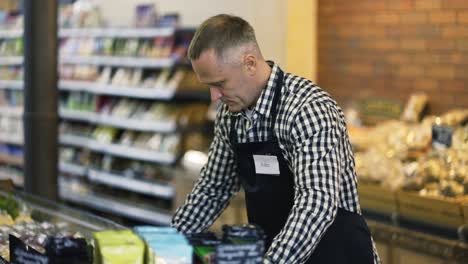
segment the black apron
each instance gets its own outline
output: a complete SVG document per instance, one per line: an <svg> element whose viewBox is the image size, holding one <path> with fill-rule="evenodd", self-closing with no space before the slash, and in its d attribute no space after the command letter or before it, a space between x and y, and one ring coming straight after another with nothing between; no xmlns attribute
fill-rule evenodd
<svg viewBox="0 0 468 264"><path fill-rule="evenodd" d="M293 174L284 158L278 142L274 134L274 126L276 119L278 102L280 97L284 74L279 68L279 78L273 90L274 94L271 109L272 119L268 141L258 142L238 143L235 125L236 117L231 117L230 140L233 145L235 154L238 174L245 193L246 205L249 223L258 225L263 228L266 235L265 249L269 248L273 239L285 225L294 202L294 179ZM337 215L333 223L324 234L307 263L341 264L352 263L368 264L373 263L373 249L369 230L363 218L358 214L338 208ZM279 175L276 170L261 173L256 173L255 161L260 162L259 158L266 157L269 162L262 164L266 167L275 167L275 162L279 168Z"/></svg>

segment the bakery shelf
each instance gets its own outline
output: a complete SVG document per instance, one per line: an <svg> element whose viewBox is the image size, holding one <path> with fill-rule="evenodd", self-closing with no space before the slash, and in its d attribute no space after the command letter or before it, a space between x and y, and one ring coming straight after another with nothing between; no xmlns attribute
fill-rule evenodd
<svg viewBox="0 0 468 264"><path fill-rule="evenodd" d="M68 145L78 147L84 147L92 150L98 152L110 154L116 156L127 158L140 160L157 163L164 164L173 164L176 160L176 155L169 153L163 153L152 150L150 150L133 147L116 144L101 143L93 139L81 136L69 135L60 135L60 143L64 145Z"/></svg>
<svg viewBox="0 0 468 264"><path fill-rule="evenodd" d="M20 90L23 90L23 81L21 80L0 80L0 89Z"/></svg>
<svg viewBox="0 0 468 264"><path fill-rule="evenodd" d="M0 65L10 65L12 66L17 65L22 65L23 61L23 57L21 56L0 56Z"/></svg>
<svg viewBox="0 0 468 264"><path fill-rule="evenodd" d="M110 197L105 195L94 193L90 191L85 192L85 191L78 192L73 190L62 183L59 191L59 195L61 199L78 204L80 204L97 210L113 214L122 216L127 218L145 222L157 225L169 225L171 221L171 214L168 212L164 212L160 209L135 203Z"/></svg>
<svg viewBox="0 0 468 264"><path fill-rule="evenodd" d="M91 182L99 183L118 188L134 192L148 195L156 197L167 198L173 198L175 194L175 190L173 186L168 184L161 184L139 179L130 178L123 176L92 169L88 173L88 177Z"/></svg>
<svg viewBox="0 0 468 264"><path fill-rule="evenodd" d="M171 58L159 58L137 57L129 57L107 56L78 56L64 55L60 57L60 63L71 64L78 64L97 65L108 66L125 67L148 68L169 68L175 65L175 60Z"/></svg>
<svg viewBox="0 0 468 264"><path fill-rule="evenodd" d="M99 94L117 96L135 98L145 99L168 100L173 98L175 93L175 89L169 87L160 89L152 88L117 86L113 85L101 84L95 82L85 81L77 81L63 80L59 82L59 89L69 91L80 91L87 92L95 94Z"/></svg>
<svg viewBox="0 0 468 264"><path fill-rule="evenodd" d="M87 122L93 124L105 125L125 129L134 130L146 132L155 132L166 133L175 132L177 127L175 120L169 121L163 121L143 120L124 118L117 117L110 115L103 115L92 112L79 111L75 110L62 109L60 112L60 117L63 119L70 120Z"/></svg>

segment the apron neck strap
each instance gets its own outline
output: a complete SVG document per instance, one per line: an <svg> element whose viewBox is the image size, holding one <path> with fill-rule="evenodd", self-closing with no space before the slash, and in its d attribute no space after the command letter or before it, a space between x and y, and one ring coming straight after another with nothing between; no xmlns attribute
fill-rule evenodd
<svg viewBox="0 0 468 264"><path fill-rule="evenodd" d="M277 71L278 69L278 75L277 73L278 78L275 83L275 85L271 88L274 93L270 111L272 116L270 127L271 134L274 135L274 133L273 133L277 115L278 102L281 95L281 90L283 85L284 77L284 73L278 66ZM237 142L236 137L237 134L235 128L235 124L237 120L236 116L235 115L231 115L230 136L230 141L233 143Z"/></svg>
<svg viewBox="0 0 468 264"><path fill-rule="evenodd" d="M271 107L271 113L272 117L271 121L270 130L273 135L274 128L276 121L277 114L278 108L278 102L281 95L281 90L283 85L284 73L279 67L277 68L278 72L278 80L276 80L275 85L273 88L274 95Z"/></svg>

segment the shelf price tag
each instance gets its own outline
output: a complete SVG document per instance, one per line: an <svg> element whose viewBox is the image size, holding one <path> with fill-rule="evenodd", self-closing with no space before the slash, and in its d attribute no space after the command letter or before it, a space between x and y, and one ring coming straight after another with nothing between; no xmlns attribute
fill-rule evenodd
<svg viewBox="0 0 468 264"><path fill-rule="evenodd" d="M27 245L22 241L18 238L10 234L9 238L10 244L10 257L11 263L20 264L46 264L50 263L48 257L39 253L31 247Z"/></svg>
<svg viewBox="0 0 468 264"><path fill-rule="evenodd" d="M449 147L453 144L452 143L453 128L448 126L434 125L432 128L432 147L436 149L444 149Z"/></svg>

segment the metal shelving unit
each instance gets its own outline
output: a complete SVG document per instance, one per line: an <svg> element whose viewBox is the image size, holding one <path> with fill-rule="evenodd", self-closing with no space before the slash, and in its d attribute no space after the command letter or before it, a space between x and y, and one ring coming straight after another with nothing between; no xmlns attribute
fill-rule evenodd
<svg viewBox="0 0 468 264"><path fill-rule="evenodd" d="M103 115L92 112L79 111L63 109L64 110L60 110L60 117L65 120L69 120L86 122L92 124L99 125L103 125L115 127L123 129L133 130L145 132L151 132L168 133L175 132L177 128L176 121L174 120L161 121L145 120L130 119L126 118L115 117L111 115Z"/></svg>
<svg viewBox="0 0 468 264"><path fill-rule="evenodd" d="M157 225L169 225L171 221L171 213L157 208L129 202L104 195L91 192L77 192L72 190L62 181L59 195L63 200L79 204L101 211L121 216L128 218Z"/></svg>
<svg viewBox="0 0 468 264"><path fill-rule="evenodd" d="M62 145L69 145L71 146L87 148L94 151L108 154L121 157L140 160L145 161L152 162L160 164L167 164L167 165L175 163L176 159L176 155L171 153L163 153L152 150L144 149L116 144L108 143L103 143L96 140L80 136L70 135L60 135L60 140L59 140Z"/></svg>
<svg viewBox="0 0 468 264"><path fill-rule="evenodd" d="M23 64L23 57L21 56L0 56L0 66L19 66Z"/></svg>
<svg viewBox="0 0 468 264"><path fill-rule="evenodd" d="M86 92L99 95L106 95L124 97L141 99L156 100L169 100L173 98L176 91L174 87L149 88L139 87L126 87L103 84L100 84L95 82L63 80L59 82L59 89L65 91L77 91Z"/></svg>
<svg viewBox="0 0 468 264"><path fill-rule="evenodd" d="M153 58L133 57L101 56L83 56L65 55L60 56L60 63L69 64L82 64L104 66L112 66L144 68L168 68L173 67L176 63L174 59L170 58Z"/></svg>
<svg viewBox="0 0 468 264"><path fill-rule="evenodd" d="M174 197L175 193L175 189L174 186L167 184L160 184L144 180L125 177L123 176L92 169L88 170L88 177L91 182L94 182L104 184L121 189L152 196L157 197L169 199Z"/></svg>
<svg viewBox="0 0 468 264"><path fill-rule="evenodd" d="M21 80L0 80L0 89L20 90L23 90L23 81Z"/></svg>
<svg viewBox="0 0 468 264"><path fill-rule="evenodd" d="M158 182L135 178L129 178L114 172L109 172L68 162L59 162L58 167L60 172L76 180L117 189L147 196L169 200L175 198L175 187L168 183ZM177 93L177 87L168 86L160 87L118 86L91 81L75 80L59 80L57 89L61 92L81 92L97 96L105 96L136 100L173 102L183 98L184 100L200 102L200 97L196 92L182 93ZM117 201L113 198L99 193L84 193L73 188L69 188L60 183L60 197L64 200L83 205L101 211L145 222L156 224L170 224L171 215L169 212L152 207L148 207L122 200ZM174 165L177 160L177 154L159 152L152 150L110 143L103 143L93 139L74 135L62 134L59 138L59 145L74 147L108 155L133 160L149 162L162 166ZM176 120L158 121L140 120L100 114L96 112L88 112L66 109L60 109L59 116L61 120L66 121L78 122L95 126L108 126L130 131L149 133L161 133L168 134L178 132L179 128ZM62 53L58 58L59 64L131 68L138 68L157 72L161 69L171 69L176 66L189 67L174 57L161 58L149 57L82 55ZM157 37L171 37L181 30L183 34L195 32L191 29L161 28L73 28L71 29L60 29L58 33L59 38L87 38L151 39ZM23 56L2 56L0 60L0 66L10 67L23 66ZM0 90L23 90L23 80L0 80ZM24 35L22 30L0 30L0 39L11 39L20 38ZM24 112L19 108L0 108L0 115L22 118ZM0 162L21 167L23 163L21 158L13 157L6 154L0 154ZM0 140L9 144L19 145L23 144L22 135L16 139L8 135ZM20 183L19 178L15 176L15 182Z"/></svg>

